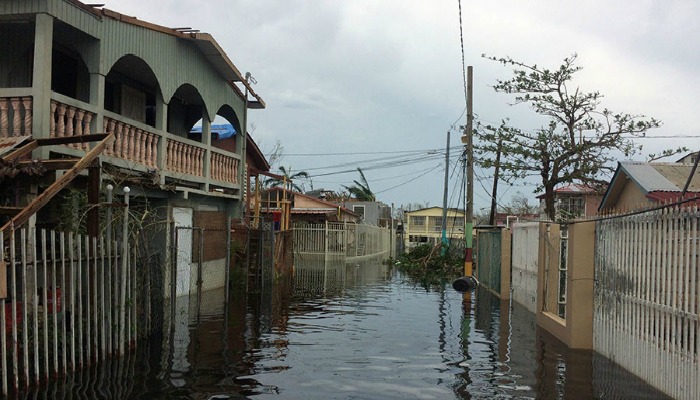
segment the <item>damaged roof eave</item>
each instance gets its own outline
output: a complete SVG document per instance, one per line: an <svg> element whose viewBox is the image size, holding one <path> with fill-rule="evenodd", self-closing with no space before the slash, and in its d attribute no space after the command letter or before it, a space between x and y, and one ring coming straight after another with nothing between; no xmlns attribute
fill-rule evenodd
<svg viewBox="0 0 700 400"><path fill-rule="evenodd" d="M231 85L233 88L238 89L236 83L241 82L250 94L255 100L248 100L248 108L255 109L265 109L265 102L252 88L248 82L211 35L206 33L195 32L187 35L194 39L197 46L207 59ZM244 98L245 94L237 90Z"/></svg>

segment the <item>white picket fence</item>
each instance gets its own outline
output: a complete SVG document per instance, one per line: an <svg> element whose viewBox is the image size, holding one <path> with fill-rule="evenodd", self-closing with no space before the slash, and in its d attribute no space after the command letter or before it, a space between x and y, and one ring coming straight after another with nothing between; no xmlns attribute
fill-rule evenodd
<svg viewBox="0 0 700 400"><path fill-rule="evenodd" d="M332 256L343 256L349 261L382 256L390 257L391 233L390 229L374 226L343 222L328 222L321 224L293 223L294 241L294 254L324 254Z"/></svg>
<svg viewBox="0 0 700 400"><path fill-rule="evenodd" d="M596 279L594 321L594 350L607 357L672 397L680 399L700 399L700 373L698 355L698 316L700 295L698 286L700 241L698 227L700 215L696 206L671 208L637 215L598 221L596 231Z"/></svg>

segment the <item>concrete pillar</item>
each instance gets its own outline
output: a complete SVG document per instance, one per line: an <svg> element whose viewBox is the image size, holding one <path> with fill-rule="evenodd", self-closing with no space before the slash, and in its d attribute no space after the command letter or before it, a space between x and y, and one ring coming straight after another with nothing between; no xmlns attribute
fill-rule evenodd
<svg viewBox="0 0 700 400"><path fill-rule="evenodd" d="M209 190L211 178L211 160L212 156L211 151L212 151L211 140L211 120L206 112L202 117L202 143L205 147L205 151L203 159L203 175L207 182L204 185L204 191L208 192Z"/></svg>
<svg viewBox="0 0 700 400"><path fill-rule="evenodd" d="M48 138L50 135L50 111L51 93L52 61L53 31L54 21L53 17L47 14L37 14L36 18L32 85L33 107L33 138ZM40 147L33 152L32 158L48 158L48 149L45 147Z"/></svg>
<svg viewBox="0 0 700 400"><path fill-rule="evenodd" d="M168 110L168 104L164 102L160 96L156 96L156 114L155 127L157 132L167 132ZM160 173L160 184L165 185L165 174L167 162L167 141L164 136L160 136L157 148L158 149L157 160L157 167Z"/></svg>
<svg viewBox="0 0 700 400"><path fill-rule="evenodd" d="M569 232L568 266L567 277L567 296L566 325L569 332L569 347L577 349L592 349L594 285L595 269L594 255L595 249L595 222L585 222L570 225Z"/></svg>
<svg viewBox="0 0 700 400"><path fill-rule="evenodd" d="M501 229L501 270L500 277L501 275L500 289L499 291L501 300L510 300L511 284L511 241L512 237L510 229Z"/></svg>

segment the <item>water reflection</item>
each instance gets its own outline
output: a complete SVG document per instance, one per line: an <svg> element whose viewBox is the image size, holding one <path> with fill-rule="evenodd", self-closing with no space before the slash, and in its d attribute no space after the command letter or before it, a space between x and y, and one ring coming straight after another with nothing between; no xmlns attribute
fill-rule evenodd
<svg viewBox="0 0 700 400"><path fill-rule="evenodd" d="M198 399L222 398L287 399L585 399L664 398L603 358L589 352L570 351L555 339L537 328L533 315L522 307L501 301L482 289L466 297L450 289L426 290L375 260L347 263L321 257L304 259L297 263L294 277L279 277L276 282L255 293L233 293L228 302L223 301L223 292L211 291L175 305L180 314L162 336L140 344L134 355L70 377L49 387L23 394L22 398L109 399Z"/></svg>

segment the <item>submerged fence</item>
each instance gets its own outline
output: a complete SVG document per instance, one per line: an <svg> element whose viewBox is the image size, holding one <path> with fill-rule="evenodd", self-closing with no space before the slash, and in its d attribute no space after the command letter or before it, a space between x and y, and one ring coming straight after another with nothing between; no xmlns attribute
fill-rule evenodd
<svg viewBox="0 0 700 400"><path fill-rule="evenodd" d="M699 361L698 356L699 268L700 238L699 223L700 215L696 207L678 207L597 222L596 231L596 280L594 316L594 349L674 398L685 399L700 399Z"/></svg>
<svg viewBox="0 0 700 400"><path fill-rule="evenodd" d="M0 308L0 384L4 395L25 387L47 382L51 378L103 361L111 356L124 354L128 348L134 346L140 330L150 329L149 324L137 319L137 315L143 315L140 300L151 285L146 274L137 274L136 263L128 242L120 239L128 236L128 198L127 194L119 232L115 232L118 240L112 238L111 229L104 235L96 237L25 227L16 230L12 229L6 237L0 236L3 245L0 251L0 274L3 304Z"/></svg>
<svg viewBox="0 0 700 400"><path fill-rule="evenodd" d="M325 254L329 256L338 256L345 257L350 260L380 256L390 257L391 233L389 229L373 226L343 222L326 222L322 224L297 223L293 224L294 240L294 250L296 254Z"/></svg>

